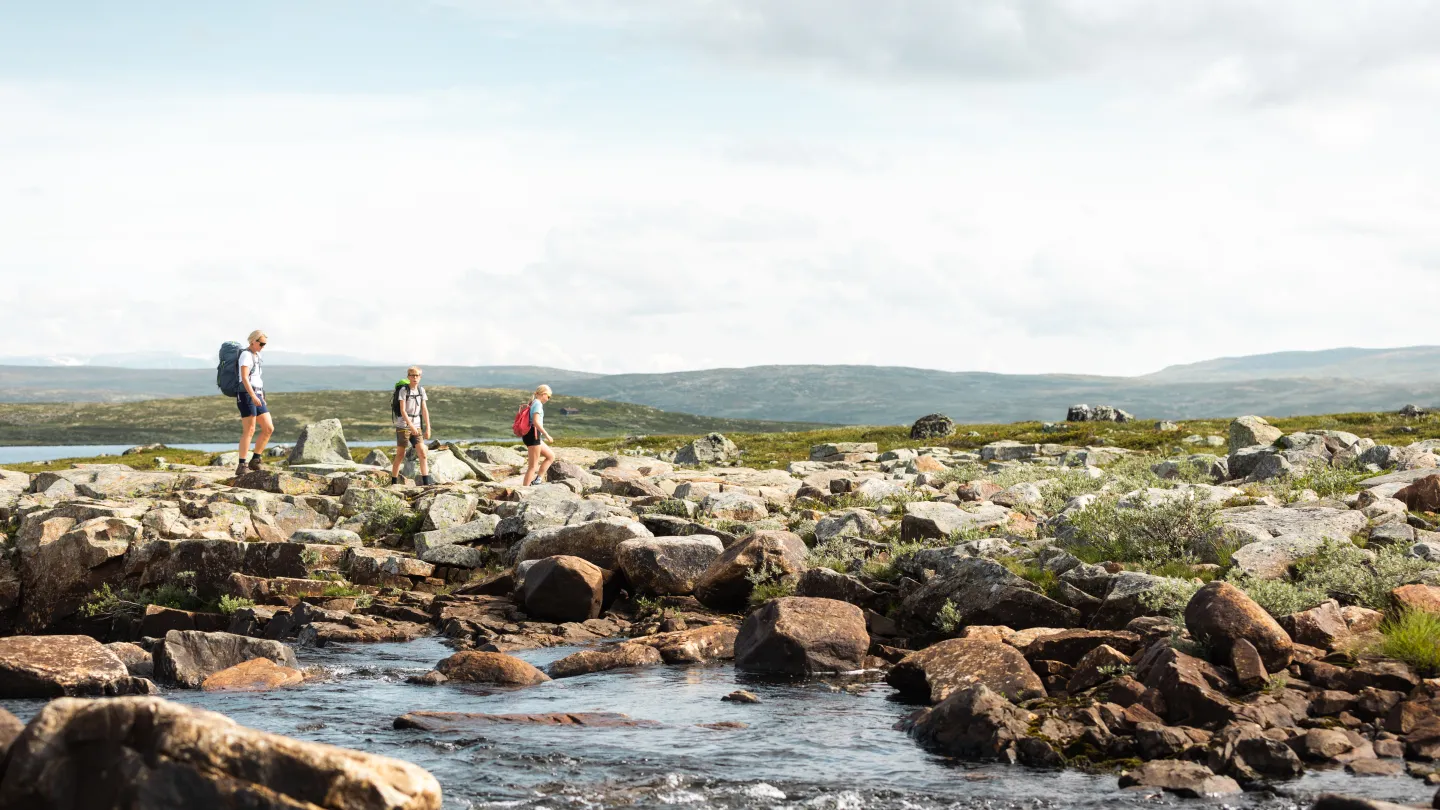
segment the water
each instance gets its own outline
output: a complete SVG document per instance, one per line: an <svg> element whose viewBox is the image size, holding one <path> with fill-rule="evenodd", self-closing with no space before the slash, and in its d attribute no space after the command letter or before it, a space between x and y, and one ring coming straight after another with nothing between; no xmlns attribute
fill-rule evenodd
<svg viewBox="0 0 1440 810"><path fill-rule="evenodd" d="M118 456L125 450L137 445L132 444L98 445L18 446L0 446L0 465L48 461L65 458L83 458L104 455ZM223 443L173 444L168 446L178 449L196 450L217 453L237 450L238 434L237 441ZM347 441L351 447L392 447L394 443L393 439L386 441ZM506 441L499 439L461 440L471 443Z"/></svg>
<svg viewBox="0 0 1440 810"><path fill-rule="evenodd" d="M451 651L433 638L413 642L297 651L302 663L323 666L333 678L295 689L249 695L170 691L167 698L227 714L241 724L314 741L345 746L410 760L430 770L443 785L446 808L587 808L783 808L787 810L918 810L925 808L1043 809L1221 805L1141 791L1119 791L1116 776L1037 772L1015 767L954 763L924 752L892 726L914 708L895 702L884 683L862 681L779 684L747 679L728 667L656 667L638 671L598 673L511 692L456 686L428 687L405 684L404 677L428 670ZM392 729L393 718L417 710L505 713L612 711L663 724L646 728L579 728L494 725L451 734ZM1398 802L1428 804L1435 790L1409 777L1356 779L1340 771L1316 772L1280 788L1290 795L1248 794L1223 801L1225 807L1305 808L1319 792L1345 792ZM556 648L518 654L539 667L577 648ZM759 705L725 703L719 698L737 688L747 688L762 697ZM5 706L27 720L44 702L8 701ZM713 730L695 725L726 721L749 724L739 730Z"/></svg>

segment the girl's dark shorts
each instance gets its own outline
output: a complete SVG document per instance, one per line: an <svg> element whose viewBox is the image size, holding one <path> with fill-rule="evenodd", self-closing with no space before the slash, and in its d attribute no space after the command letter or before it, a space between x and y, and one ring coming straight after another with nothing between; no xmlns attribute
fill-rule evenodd
<svg viewBox="0 0 1440 810"><path fill-rule="evenodd" d="M244 418L254 417L263 414L269 413L264 393L262 392L257 392L257 397L261 403L258 407L252 403L249 394L243 391L236 396L236 402L241 417Z"/></svg>
<svg viewBox="0 0 1440 810"><path fill-rule="evenodd" d="M541 445L542 441L539 435L538 428L533 428L522 437L522 441L526 447L532 447Z"/></svg>

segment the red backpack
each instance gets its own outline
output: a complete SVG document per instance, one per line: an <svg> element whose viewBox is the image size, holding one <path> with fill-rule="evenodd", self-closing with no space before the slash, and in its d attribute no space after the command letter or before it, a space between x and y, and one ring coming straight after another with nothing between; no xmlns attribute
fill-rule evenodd
<svg viewBox="0 0 1440 810"><path fill-rule="evenodd" d="M512 430L515 436L522 437L530 433L532 427L530 413L530 403L528 402L523 405L516 415L512 426Z"/></svg>

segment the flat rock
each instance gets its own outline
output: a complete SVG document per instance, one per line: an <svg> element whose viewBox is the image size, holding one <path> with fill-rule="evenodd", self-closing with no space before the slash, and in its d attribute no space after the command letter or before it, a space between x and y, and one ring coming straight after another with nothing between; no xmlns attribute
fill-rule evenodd
<svg viewBox="0 0 1440 810"><path fill-rule="evenodd" d="M149 681L133 677L124 663L110 650L89 636L13 636L0 639L0 698L52 698L64 696L93 696L143 694L155 691Z"/></svg>
<svg viewBox="0 0 1440 810"><path fill-rule="evenodd" d="M886 681L906 697L931 703L939 703L956 690L982 684L1009 699L1017 702L1046 695L1044 684L1019 651L1007 643L965 639L949 639L906 656L887 675Z"/></svg>
<svg viewBox="0 0 1440 810"><path fill-rule="evenodd" d="M651 666L661 664L663 659L659 651L651 646L628 643L622 643L611 647L595 650L583 650L560 659L550 664L547 668L552 678L563 678L616 669Z"/></svg>
<svg viewBox="0 0 1440 810"><path fill-rule="evenodd" d="M1140 768L1124 772L1120 778L1120 787L1144 786L1161 788L1179 795L1194 798L1221 796L1240 793L1241 789L1234 779L1226 776L1218 776L1207 767L1199 763L1173 760L1157 760L1145 763Z"/></svg>
<svg viewBox="0 0 1440 810"><path fill-rule="evenodd" d="M246 692L263 691L304 683L304 676L299 670L279 665L266 658L256 658L212 674L205 678L200 688L205 691L242 691Z"/></svg>
<svg viewBox="0 0 1440 810"><path fill-rule="evenodd" d="M440 661L435 668L449 680L470 683L482 683L509 686L530 686L550 681L550 677L532 665L518 658L500 653L475 651L462 651Z"/></svg>
<svg viewBox="0 0 1440 810"><path fill-rule="evenodd" d="M738 633L737 629L728 625L719 624L634 638L629 643L650 646L658 650L664 662L673 665L704 663L733 659L735 654L735 643Z"/></svg>

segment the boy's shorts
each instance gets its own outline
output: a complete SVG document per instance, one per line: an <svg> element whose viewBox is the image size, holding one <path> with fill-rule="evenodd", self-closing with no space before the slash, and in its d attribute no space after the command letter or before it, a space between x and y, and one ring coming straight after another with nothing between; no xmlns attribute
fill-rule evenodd
<svg viewBox="0 0 1440 810"><path fill-rule="evenodd" d="M248 393L242 391L236 397L236 402L241 417L246 418L255 417L259 415L269 413L268 408L263 391L256 393L256 397L260 400L260 405L257 406L253 404Z"/></svg>
<svg viewBox="0 0 1440 810"><path fill-rule="evenodd" d="M396 441L397 447L402 447L408 444L412 446L418 446L422 440L418 434L412 434L410 430L405 428L397 428L395 432L396 434Z"/></svg>

